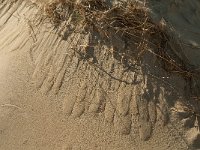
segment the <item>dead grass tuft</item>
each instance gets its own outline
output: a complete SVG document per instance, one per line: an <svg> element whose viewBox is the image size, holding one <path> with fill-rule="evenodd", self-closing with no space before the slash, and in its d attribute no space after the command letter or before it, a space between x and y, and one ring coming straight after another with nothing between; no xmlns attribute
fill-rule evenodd
<svg viewBox="0 0 200 150"><path fill-rule="evenodd" d="M143 60L143 56L148 53L150 53L158 58L159 62L163 67L166 71L183 76L186 80L192 80L198 78L198 74L197 70L193 70L185 61L180 59L173 51L170 51L170 46L169 41L171 37L167 31L165 22L161 19L160 23L155 23L150 16L150 12L147 8L145 3L141 4L136 2L124 2L113 6L109 4L104 0L63 0L65 1L51 3L47 5L45 11L47 15L57 28L62 22L67 21L71 18L70 24L72 24L75 26L81 25L85 27L90 33L97 32L101 40L109 44L113 50L113 54L115 58L120 60L125 65L133 66L136 64L140 64ZM117 46L116 42L117 43L124 46Z"/></svg>

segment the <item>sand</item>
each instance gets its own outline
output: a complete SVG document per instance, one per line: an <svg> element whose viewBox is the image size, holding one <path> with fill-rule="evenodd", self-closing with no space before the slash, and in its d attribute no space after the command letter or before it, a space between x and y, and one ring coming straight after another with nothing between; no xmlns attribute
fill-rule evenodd
<svg viewBox="0 0 200 150"><path fill-rule="evenodd" d="M199 36L200 30L199 26L200 26L200 15L199 9L200 5L199 1L194 0L186 1L188 0L179 1L181 0L176 1L174 0L170 1L160 0L159 1L151 0L150 3L152 10L154 10L155 18L159 20L163 18L167 21L167 22L174 30L176 37L177 38L183 40L183 46L182 50L192 65L193 65L197 68L199 68L200 62L200 58L199 60L200 54L200 41Z"/></svg>
<svg viewBox="0 0 200 150"><path fill-rule="evenodd" d="M40 22L44 18L40 9L44 6L41 4L38 5L38 1L33 2L22 0L1 0L0 3L0 150L105 150L138 150L199 149L199 132L195 126L198 122L197 118L182 109L187 106L183 105L177 93L184 94L185 81L182 77L172 76L164 82L170 83L170 86L157 81L146 75L142 74L137 77L136 82L143 82L135 86L129 85L119 81L131 82L134 76L134 72L125 72L123 66L108 53L109 49L106 45L101 46L99 51L95 51L96 58L101 62L100 67L103 69L98 69L86 61L80 61L78 55L74 52L73 47L87 45L90 35L86 33L71 33L67 28L57 31L47 22ZM161 15L168 16L176 26L175 30L184 35L189 35L184 40L198 45L198 39L194 37L192 32L183 31L178 27L183 23L192 25L192 29L196 30L198 26L197 15L193 17L193 23L177 21L178 15L173 18L170 10L166 9L163 13L157 12L157 15ZM199 63L199 53L198 48L194 48L195 54L187 49L184 52L192 64L198 67ZM176 4L178 7L174 13L184 13L184 9L177 9L181 6L190 9L194 8L192 3L185 1ZM157 75L167 78L168 75L160 68L152 71ZM171 2L153 1L156 6L161 6L156 4L166 4L161 7L170 6ZM146 92L145 89L150 89L150 94L145 97L141 94ZM147 55L147 61L151 62L156 57ZM199 1L195 7L198 10ZM120 46L122 41L116 41ZM67 39L62 38L67 35Z"/></svg>

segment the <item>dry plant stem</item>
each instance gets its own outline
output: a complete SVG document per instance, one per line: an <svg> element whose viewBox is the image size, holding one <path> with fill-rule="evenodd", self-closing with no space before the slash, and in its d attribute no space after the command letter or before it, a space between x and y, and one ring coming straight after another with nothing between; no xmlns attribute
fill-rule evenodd
<svg viewBox="0 0 200 150"><path fill-rule="evenodd" d="M1 107L9 107L16 108L20 110L23 109L18 106L11 104L2 104Z"/></svg>

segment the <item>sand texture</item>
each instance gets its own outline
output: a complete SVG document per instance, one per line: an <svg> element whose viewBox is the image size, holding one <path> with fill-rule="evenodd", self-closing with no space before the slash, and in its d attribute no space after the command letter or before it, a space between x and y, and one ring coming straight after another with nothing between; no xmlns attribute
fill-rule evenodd
<svg viewBox="0 0 200 150"><path fill-rule="evenodd" d="M44 13L47 1L9 0L0 0L0 150L177 150L196 149L200 148L200 134L198 128L200 123L199 108L199 101L190 98L195 96L193 91L198 92L199 78L195 76L195 82L189 82L177 74L170 74L157 63L157 57L151 53L144 54L143 66L134 66L135 70L128 68L121 54L128 54L125 41L117 35L113 36L110 43L102 42L95 31L86 31L83 26L78 24L76 33L73 29L70 18L56 28ZM174 39L179 39L178 34L181 34L181 39L186 43L184 51L179 50L175 40L170 40L172 56L181 56L177 59L187 59L187 66L197 70L200 64L199 37L196 33L200 28L199 16L200 2L194 0L188 1L184 0L180 1L165 0L155 1L151 0L148 7L153 10L152 15L155 22L159 22L161 17L167 18L177 34L174 34ZM186 29L190 29L194 32L183 30L180 26ZM163 6L162 12L158 12Z"/></svg>

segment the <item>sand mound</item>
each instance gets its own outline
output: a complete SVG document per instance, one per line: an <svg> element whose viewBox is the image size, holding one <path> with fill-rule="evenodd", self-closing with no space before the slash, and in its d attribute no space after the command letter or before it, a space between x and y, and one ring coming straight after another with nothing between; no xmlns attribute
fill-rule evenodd
<svg viewBox="0 0 200 150"><path fill-rule="evenodd" d="M75 2L71 0L58 2L36 1L29 2L21 0L15 1L1 1L0 10L0 78L0 139L0 149L84 149L128 149L142 149L146 150L155 149L182 149L198 147L199 134L197 129L199 125L199 110L198 105L199 93L198 60L192 61L192 55L187 55L188 47L180 43L186 40L183 35L180 39L174 31L187 34L179 30L172 24L174 19L170 16L169 24L167 19L156 19L160 17L169 15L168 10L165 9L164 13L157 12L159 7L169 6L169 2L163 2L163 6L158 1L147 4L141 3L119 3L113 6L112 2L95 0L79 1ZM195 7L190 3L182 2L176 6L187 5L190 9ZM174 13L184 13L184 10L176 8ZM198 26L197 22L193 22L193 26ZM192 20L196 20L197 14ZM187 49L182 50L182 46Z"/></svg>

